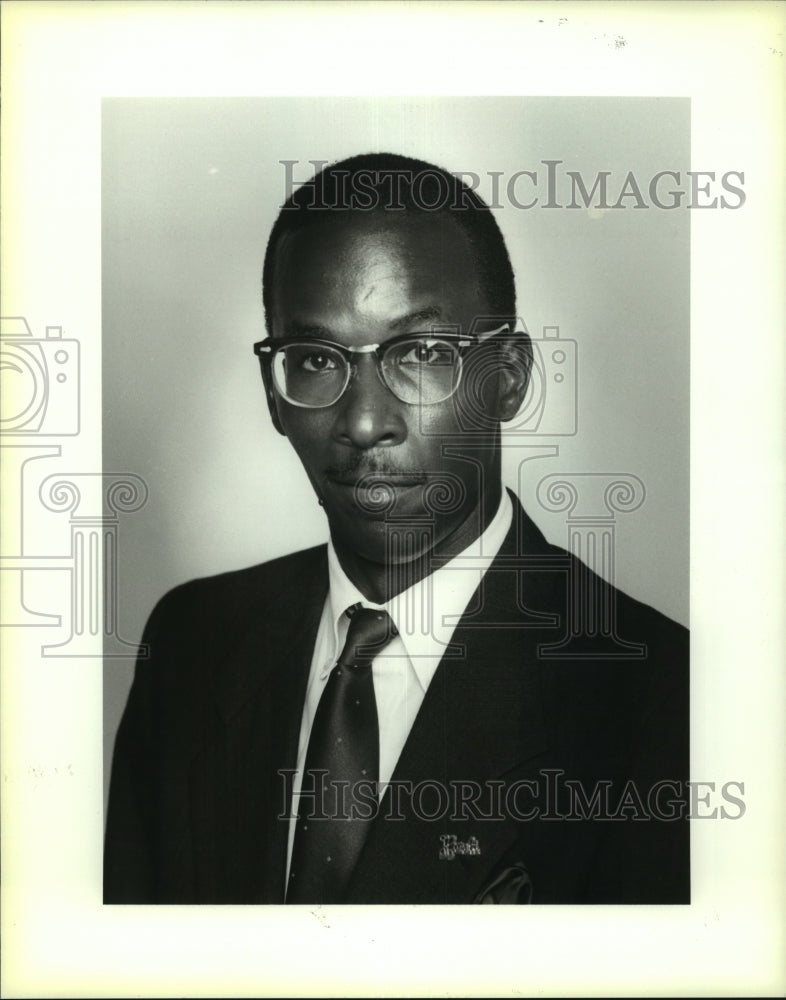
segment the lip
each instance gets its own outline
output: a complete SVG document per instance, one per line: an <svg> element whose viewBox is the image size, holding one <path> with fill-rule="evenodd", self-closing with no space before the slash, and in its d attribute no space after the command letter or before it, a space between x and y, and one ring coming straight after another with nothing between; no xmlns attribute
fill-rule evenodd
<svg viewBox="0 0 786 1000"><path fill-rule="evenodd" d="M427 481L426 476L392 473L365 473L359 476L356 473L350 476L327 474L326 480L335 496L352 509L353 514L372 518L382 516L394 507L400 508L401 503L409 496L421 492Z"/></svg>
<svg viewBox="0 0 786 1000"><path fill-rule="evenodd" d="M350 475L334 474L328 473L326 477L331 484L344 488L366 490L379 486L383 486L394 490L405 489L426 485L426 477L421 475L389 472L368 472L361 475L354 474Z"/></svg>

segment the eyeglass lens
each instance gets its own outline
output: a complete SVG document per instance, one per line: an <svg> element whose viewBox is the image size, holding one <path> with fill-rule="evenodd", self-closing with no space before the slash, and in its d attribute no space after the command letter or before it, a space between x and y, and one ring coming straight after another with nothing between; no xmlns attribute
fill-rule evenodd
<svg viewBox="0 0 786 1000"><path fill-rule="evenodd" d="M381 374L386 385L401 401L412 404L427 404L439 402L447 398L455 391L460 374L461 359L457 348L452 343L432 338L421 338L394 344L382 353ZM273 357L273 373L276 387L286 399L301 406L322 407L331 405L338 400L349 382L350 364L343 353L326 345L304 342L281 347Z"/></svg>

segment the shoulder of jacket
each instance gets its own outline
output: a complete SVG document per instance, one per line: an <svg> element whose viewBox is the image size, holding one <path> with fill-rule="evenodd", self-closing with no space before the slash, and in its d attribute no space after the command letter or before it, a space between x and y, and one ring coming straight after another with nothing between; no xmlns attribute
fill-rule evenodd
<svg viewBox="0 0 786 1000"><path fill-rule="evenodd" d="M327 573L326 544L293 553L262 563L239 569L190 580L177 585L162 596L153 612L153 616L181 613L193 613L201 607L209 608L214 611L221 606L228 606L237 609L250 602L256 603L286 593L294 588L305 579L311 580L321 572Z"/></svg>

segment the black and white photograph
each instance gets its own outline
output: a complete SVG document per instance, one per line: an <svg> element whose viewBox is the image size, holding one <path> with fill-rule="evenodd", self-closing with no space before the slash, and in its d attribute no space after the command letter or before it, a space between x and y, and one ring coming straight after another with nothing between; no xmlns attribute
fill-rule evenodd
<svg viewBox="0 0 786 1000"><path fill-rule="evenodd" d="M782 222L783 9L781 4L435 3L12 3L3 3L2 423L3 993L9 996L781 995L783 780L783 599Z"/></svg>
<svg viewBox="0 0 786 1000"><path fill-rule="evenodd" d="M690 172L689 102L678 99L298 99L233 101L106 100L104 110L102 234L104 469L129 469L144 482L147 501L117 551L135 553L116 600L127 629L132 602L156 604L112 754L106 839L106 903L689 903L688 664L689 223L692 200L733 211L745 203L744 177ZM104 675L107 700L126 677L111 637Z"/></svg>

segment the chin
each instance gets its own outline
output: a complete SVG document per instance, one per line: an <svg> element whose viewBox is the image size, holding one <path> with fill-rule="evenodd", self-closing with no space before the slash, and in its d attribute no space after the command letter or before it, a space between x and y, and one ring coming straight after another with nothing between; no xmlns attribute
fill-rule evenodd
<svg viewBox="0 0 786 1000"><path fill-rule="evenodd" d="M359 517L351 523L336 519L330 519L331 535L336 546L367 562L382 566L407 566L429 556L435 549L445 534L444 526L438 537L435 533L433 523L413 522L392 522L384 518L372 520Z"/></svg>

